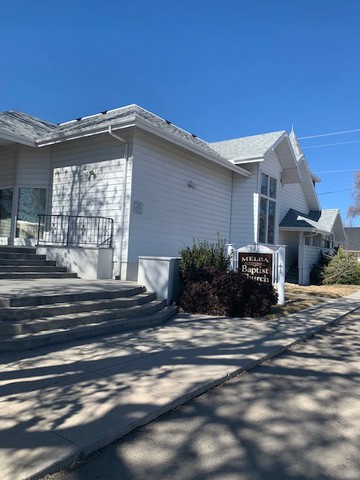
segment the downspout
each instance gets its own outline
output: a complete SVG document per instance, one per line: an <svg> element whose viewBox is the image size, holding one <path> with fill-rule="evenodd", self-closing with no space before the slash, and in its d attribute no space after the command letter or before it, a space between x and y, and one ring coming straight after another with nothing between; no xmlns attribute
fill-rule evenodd
<svg viewBox="0 0 360 480"><path fill-rule="evenodd" d="M128 141L113 132L111 124L108 130L109 134L116 139L124 143L124 157L125 161L124 168L124 173L123 182L121 206L121 218L120 243L119 264L118 275L115 275L116 280L121 278L122 262L123 243L124 233L125 208L126 194L127 176L128 154L128 148L129 144Z"/></svg>
<svg viewBox="0 0 360 480"><path fill-rule="evenodd" d="M233 204L234 186L234 173L232 170L231 175L231 193L230 212L229 231L228 244L230 244L232 240L231 238L232 232L232 220Z"/></svg>

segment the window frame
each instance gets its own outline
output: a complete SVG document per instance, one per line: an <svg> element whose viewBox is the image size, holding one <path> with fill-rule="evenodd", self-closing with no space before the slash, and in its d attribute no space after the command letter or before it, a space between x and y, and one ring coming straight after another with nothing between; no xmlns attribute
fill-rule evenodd
<svg viewBox="0 0 360 480"><path fill-rule="evenodd" d="M258 220L258 242L262 244L275 245L277 238L276 224L278 208L278 187L279 183L277 178L267 173L260 171L260 178Z"/></svg>

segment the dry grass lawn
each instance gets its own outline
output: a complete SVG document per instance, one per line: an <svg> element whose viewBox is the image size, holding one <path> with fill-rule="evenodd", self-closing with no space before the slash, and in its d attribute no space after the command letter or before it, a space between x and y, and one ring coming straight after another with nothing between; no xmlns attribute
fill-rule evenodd
<svg viewBox="0 0 360 480"><path fill-rule="evenodd" d="M272 307L271 312L265 317L269 319L287 315L308 308L324 301L327 299L343 297L360 290L360 285L334 285L312 286L301 286L285 283L285 305L279 305Z"/></svg>

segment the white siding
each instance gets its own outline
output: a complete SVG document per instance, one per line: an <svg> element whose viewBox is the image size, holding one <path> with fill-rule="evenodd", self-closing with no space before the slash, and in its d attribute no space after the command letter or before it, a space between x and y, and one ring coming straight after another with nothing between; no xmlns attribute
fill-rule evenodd
<svg viewBox="0 0 360 480"><path fill-rule="evenodd" d="M233 175L233 195L231 211L231 235L230 242L237 248L253 243L256 239L257 231L258 201L257 197L258 177L258 164L248 164L245 168L252 173L251 178L245 178L235 173Z"/></svg>
<svg viewBox="0 0 360 480"><path fill-rule="evenodd" d="M51 151L49 147L39 148L35 148L23 146L20 146L19 151L17 165L16 182L19 187L28 187L49 188L50 176L50 171Z"/></svg>
<svg viewBox="0 0 360 480"><path fill-rule="evenodd" d="M18 148L17 146L11 146L7 147L0 147L0 188L4 188L13 187L15 183L16 173L16 163Z"/></svg>
<svg viewBox="0 0 360 480"><path fill-rule="evenodd" d="M125 148L124 144L108 135L98 135L68 142L54 146L52 154L53 184L51 213L56 214L66 214L109 217L114 219L114 239L115 251L114 256L116 264L114 274L119 276L120 270L120 261L127 261L127 251L129 224L129 207L122 215L122 210L125 164ZM127 206L129 202L131 183L131 157L128 162L127 172L126 199ZM122 239L123 252L120 254L120 243ZM121 224L124 216L124 225Z"/></svg>
<svg viewBox="0 0 360 480"><path fill-rule="evenodd" d="M137 262L139 255L178 256L181 247L192 244L194 239L204 239L214 243L217 234L229 241L232 175L230 171L165 142L158 142L146 134L138 133L135 138L132 195L132 210L135 202L141 202L143 209L142 215L131 212L131 220L129 262Z"/></svg>
<svg viewBox="0 0 360 480"><path fill-rule="evenodd" d="M274 151L267 153L267 154L263 162L260 162L260 170L264 173L269 175L275 178L280 181L281 177L281 172L282 170L280 162L275 151Z"/></svg>
<svg viewBox="0 0 360 480"><path fill-rule="evenodd" d="M299 278L300 284L306 285L310 285L310 273L314 265L316 265L321 255L322 250L320 247L303 245L302 248L302 253L300 254L299 269L300 267Z"/></svg>
<svg viewBox="0 0 360 480"><path fill-rule="evenodd" d="M279 217L280 223L290 208L294 209L306 214L309 212L308 204L301 184L287 184L283 185L280 191L280 215Z"/></svg>
<svg viewBox="0 0 360 480"><path fill-rule="evenodd" d="M286 259L286 263L285 267L287 272L296 260L297 263L298 258L299 236L299 232L279 231L279 245L286 245L286 251L285 249Z"/></svg>

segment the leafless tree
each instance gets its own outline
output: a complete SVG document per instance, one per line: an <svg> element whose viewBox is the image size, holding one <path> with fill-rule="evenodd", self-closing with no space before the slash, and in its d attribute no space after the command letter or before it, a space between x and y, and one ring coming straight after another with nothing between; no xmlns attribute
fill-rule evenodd
<svg viewBox="0 0 360 480"><path fill-rule="evenodd" d="M352 195L354 200L353 205L349 206L347 214L349 218L353 218L359 216L360 214L360 170L357 170L354 175L354 187L355 189L353 195Z"/></svg>

